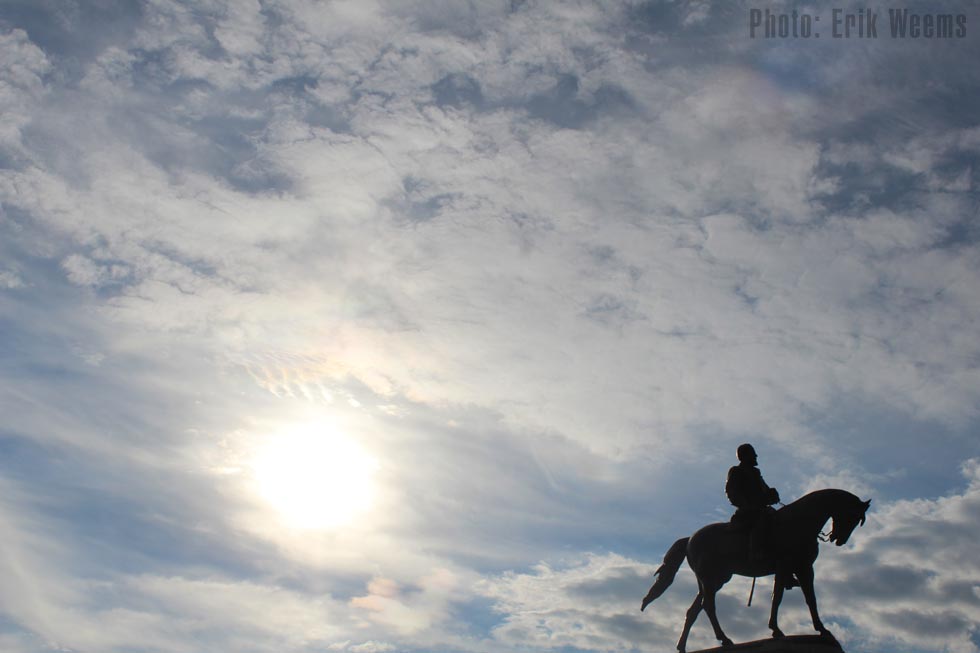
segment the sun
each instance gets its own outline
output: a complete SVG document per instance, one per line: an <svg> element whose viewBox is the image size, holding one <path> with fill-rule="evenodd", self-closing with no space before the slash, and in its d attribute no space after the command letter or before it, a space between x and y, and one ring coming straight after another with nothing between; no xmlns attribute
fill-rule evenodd
<svg viewBox="0 0 980 653"><path fill-rule="evenodd" d="M285 524L293 528L324 530L349 525L370 508L374 497L374 474L379 464L357 442L339 432L324 420L288 427L268 437L256 450L251 466L257 493L278 515Z"/></svg>

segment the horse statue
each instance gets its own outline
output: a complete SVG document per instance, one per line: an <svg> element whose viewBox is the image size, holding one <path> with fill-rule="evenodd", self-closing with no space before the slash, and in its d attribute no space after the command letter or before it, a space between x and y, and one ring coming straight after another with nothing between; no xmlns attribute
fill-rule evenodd
<svg viewBox="0 0 980 653"><path fill-rule="evenodd" d="M690 536L677 540L666 553L663 563L655 572L656 580L641 603L641 612L669 587L685 558L696 575L699 592L687 612L683 630L677 645L678 652L684 653L690 629L702 609L707 613L716 637L724 648L734 645L724 633L717 618L715 598L718 591L735 574L750 577L775 575L769 626L775 639L784 636L777 623L778 608L785 588L791 587L795 577L804 595L815 629L823 635L833 638L819 618L814 590L814 563L818 555L818 539L833 542L838 546L845 544L856 527L865 523L865 515L870 503L846 491L838 489L824 489L812 492L774 512L766 554L760 558L751 556L749 536L745 529L729 523L716 523L705 526ZM832 530L826 537L820 531L829 519L833 520Z"/></svg>

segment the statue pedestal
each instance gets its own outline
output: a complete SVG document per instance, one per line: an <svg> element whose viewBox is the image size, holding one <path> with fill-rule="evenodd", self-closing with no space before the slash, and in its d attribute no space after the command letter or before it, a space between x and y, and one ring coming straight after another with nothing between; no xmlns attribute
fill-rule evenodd
<svg viewBox="0 0 980 653"><path fill-rule="evenodd" d="M768 639L742 643L727 648L717 647L700 651L692 651L688 653L844 653L838 642L830 637L818 635L804 635L800 636L788 636L778 639Z"/></svg>

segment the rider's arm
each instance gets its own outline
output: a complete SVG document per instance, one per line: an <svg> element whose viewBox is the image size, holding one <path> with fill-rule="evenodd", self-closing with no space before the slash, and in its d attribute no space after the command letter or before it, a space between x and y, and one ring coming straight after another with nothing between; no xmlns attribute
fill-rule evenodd
<svg viewBox="0 0 980 653"><path fill-rule="evenodd" d="M772 505L780 502L778 491L774 488L771 487L766 484L760 473L759 476L759 480L763 489L763 493L762 494L765 499L766 505Z"/></svg>

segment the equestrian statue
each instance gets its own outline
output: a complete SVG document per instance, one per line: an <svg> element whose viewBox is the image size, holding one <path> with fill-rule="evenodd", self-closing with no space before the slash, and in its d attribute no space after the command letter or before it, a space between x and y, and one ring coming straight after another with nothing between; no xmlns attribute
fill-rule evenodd
<svg viewBox="0 0 980 653"><path fill-rule="evenodd" d="M696 575L699 592L688 610L677 650L684 653L691 627L702 609L707 613L716 637L724 648L733 646L732 640L725 635L718 621L715 598L718 590L736 574L751 577L775 575L769 624L774 639L784 637L777 624L777 613L784 591L798 585L803 592L815 629L824 636L833 637L819 618L814 590L814 563L818 555L818 540L833 542L838 546L845 544L856 527L864 524L870 501L863 501L849 492L838 489L817 490L777 510L770 507L779 502L778 492L766 484L757 468L757 456L752 445L744 444L736 450L740 464L730 469L726 486L726 494L737 509L730 522L707 525L690 536L677 540L669 549L655 575L656 580L642 601L641 611L667 590L685 558ZM825 537L821 531L828 520L832 520L832 530Z"/></svg>

